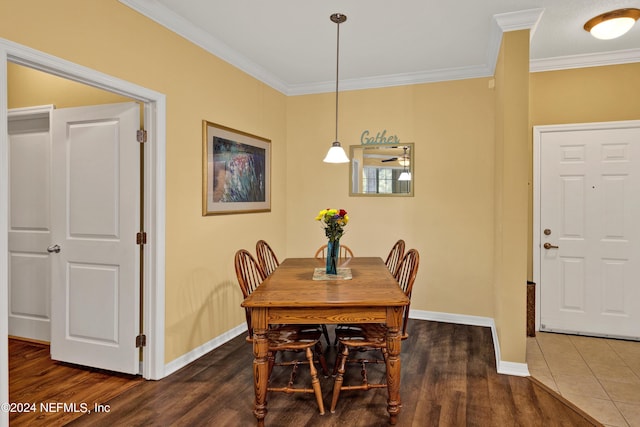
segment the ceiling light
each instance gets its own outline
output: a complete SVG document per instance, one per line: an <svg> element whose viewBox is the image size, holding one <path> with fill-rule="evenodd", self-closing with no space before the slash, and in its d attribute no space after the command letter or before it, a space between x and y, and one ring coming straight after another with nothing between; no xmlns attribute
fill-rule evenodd
<svg viewBox="0 0 640 427"><path fill-rule="evenodd" d="M404 167L403 171L398 178L398 181L411 181L411 174L412 173L407 170L408 161L407 164L403 165ZM407 151L408 147L406 146L403 148L404 152L403 157L406 161L408 158Z"/></svg>
<svg viewBox="0 0 640 427"><path fill-rule="evenodd" d="M323 161L327 163L348 163L349 159L339 141L338 140L338 88L339 56L339 28L340 24L346 21L347 18L345 14L335 13L330 16L331 21L337 24L337 37L336 60L336 80L335 103L336 118L335 119L335 140Z"/></svg>
<svg viewBox="0 0 640 427"><path fill-rule="evenodd" d="M640 9L630 8L625 8L604 13L591 19L584 24L584 29L592 34L595 38L606 40L613 39L621 36L631 29L640 16Z"/></svg>
<svg viewBox="0 0 640 427"><path fill-rule="evenodd" d="M398 179L398 181L411 181L411 173L406 171L403 171L400 175Z"/></svg>

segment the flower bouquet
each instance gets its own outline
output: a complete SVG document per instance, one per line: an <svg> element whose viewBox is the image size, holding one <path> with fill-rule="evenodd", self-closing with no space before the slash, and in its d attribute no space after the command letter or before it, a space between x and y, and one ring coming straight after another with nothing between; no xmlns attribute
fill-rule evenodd
<svg viewBox="0 0 640 427"><path fill-rule="evenodd" d="M320 211L315 219L322 222L325 232L325 234L328 240L326 262L326 274L337 274L337 264L339 256L339 241L344 233L344 228L347 224L349 220L346 210L342 209L325 209Z"/></svg>

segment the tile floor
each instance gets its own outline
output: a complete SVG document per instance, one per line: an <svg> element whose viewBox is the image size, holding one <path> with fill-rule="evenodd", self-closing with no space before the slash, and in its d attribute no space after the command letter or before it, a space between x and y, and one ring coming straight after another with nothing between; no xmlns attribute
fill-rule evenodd
<svg viewBox="0 0 640 427"><path fill-rule="evenodd" d="M560 394L608 427L640 427L640 342L538 332L535 337L527 337L527 361L530 374Z"/></svg>

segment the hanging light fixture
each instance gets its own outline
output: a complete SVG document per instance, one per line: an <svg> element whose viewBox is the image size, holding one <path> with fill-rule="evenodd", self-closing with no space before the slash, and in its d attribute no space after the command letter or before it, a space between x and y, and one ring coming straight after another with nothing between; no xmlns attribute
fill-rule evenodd
<svg viewBox="0 0 640 427"><path fill-rule="evenodd" d="M398 181L411 181L411 174L408 170L407 167L408 163L407 148L406 146L402 148L404 149L403 159L407 160L407 163L403 165L404 167L403 171L398 178Z"/></svg>
<svg viewBox="0 0 640 427"><path fill-rule="evenodd" d="M403 156L398 159L398 163L402 166L408 166L410 165L410 161L409 157L406 152L406 148L405 146Z"/></svg>
<svg viewBox="0 0 640 427"><path fill-rule="evenodd" d="M640 17L640 9L632 8L625 8L604 13L591 19L584 24L584 29L589 32L596 38L606 40L617 38L629 31Z"/></svg>
<svg viewBox="0 0 640 427"><path fill-rule="evenodd" d="M348 163L349 159L346 154L338 139L338 97L339 53L339 28L340 24L346 21L347 18L345 14L335 13L330 16L331 21L337 24L336 74L335 108L336 113L335 124L335 140L332 145L323 161L327 163Z"/></svg>

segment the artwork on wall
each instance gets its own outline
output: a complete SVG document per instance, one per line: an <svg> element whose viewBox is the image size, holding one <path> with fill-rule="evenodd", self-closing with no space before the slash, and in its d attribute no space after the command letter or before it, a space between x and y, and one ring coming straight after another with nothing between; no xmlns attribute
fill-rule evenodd
<svg viewBox="0 0 640 427"><path fill-rule="evenodd" d="M271 147L270 140L203 120L203 208L202 212L204 216L210 215L257 212L267 212L271 210L270 180L271 176Z"/></svg>

